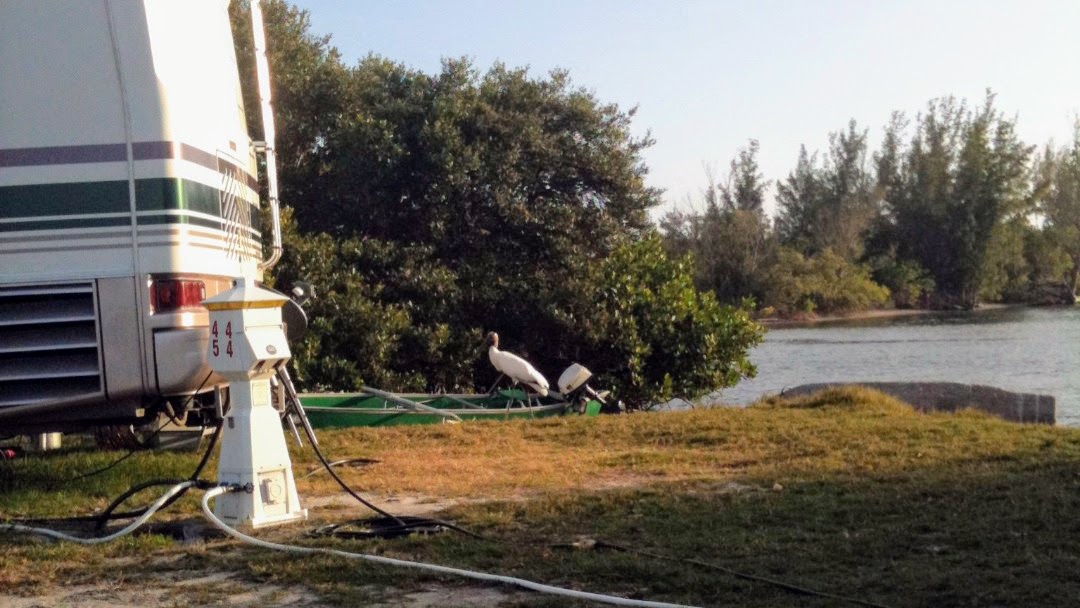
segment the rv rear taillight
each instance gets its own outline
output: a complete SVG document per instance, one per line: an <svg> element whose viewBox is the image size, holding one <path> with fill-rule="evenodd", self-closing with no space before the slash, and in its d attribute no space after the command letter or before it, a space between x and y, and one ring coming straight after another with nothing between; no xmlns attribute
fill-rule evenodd
<svg viewBox="0 0 1080 608"><path fill-rule="evenodd" d="M172 278L160 279L154 278L150 286L150 301L151 313L162 313L171 312L183 309L199 308L206 296L204 281L188 279L176 279Z"/></svg>

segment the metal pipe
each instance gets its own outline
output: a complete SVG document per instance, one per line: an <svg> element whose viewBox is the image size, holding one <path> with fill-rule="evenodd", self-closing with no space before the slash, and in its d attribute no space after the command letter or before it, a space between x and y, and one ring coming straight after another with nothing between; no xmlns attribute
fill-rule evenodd
<svg viewBox="0 0 1080 608"><path fill-rule="evenodd" d="M266 53L265 32L260 0L251 0L252 31L261 114L263 123L264 139L261 147L265 157L268 194L272 223L272 240L270 257L259 263L259 269L262 273L273 268L279 260L283 252L278 191L275 144L276 134L271 97L270 75Z"/></svg>
<svg viewBox="0 0 1080 608"><path fill-rule="evenodd" d="M420 403L410 401L388 392L362 385L361 390L372 395L376 396L400 405L407 408L435 414L461 422L461 418L455 414L437 409Z"/></svg>

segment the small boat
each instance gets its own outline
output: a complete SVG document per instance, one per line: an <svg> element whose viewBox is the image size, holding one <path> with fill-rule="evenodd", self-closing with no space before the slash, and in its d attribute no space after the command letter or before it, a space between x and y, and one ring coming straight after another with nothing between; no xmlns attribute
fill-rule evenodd
<svg viewBox="0 0 1080 608"><path fill-rule="evenodd" d="M529 400L525 392L519 389L500 390L491 394L403 394L391 393L365 387L365 392L353 393L301 393L298 398L313 428L330 428L451 423L480 420L530 419L557 416L572 412L594 415L599 412L600 404L596 402L587 403L583 412L555 393L539 400L534 396Z"/></svg>

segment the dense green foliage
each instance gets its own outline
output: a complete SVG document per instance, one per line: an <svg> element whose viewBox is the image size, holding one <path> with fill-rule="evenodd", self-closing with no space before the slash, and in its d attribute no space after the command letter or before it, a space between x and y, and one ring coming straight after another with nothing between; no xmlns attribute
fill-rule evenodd
<svg viewBox="0 0 1080 608"><path fill-rule="evenodd" d="M606 380L623 386L625 395L635 401L676 395L693 396L704 387L732 386L743 377L754 375L754 369L745 356L746 349L760 341L763 330L750 319L750 307L721 306L711 292L698 292L693 283L690 258L672 260L665 254L659 237L654 236L620 247L599 268L599 276L588 284L593 291L580 301L593 320L587 325L590 350L586 360L598 363L601 369L608 370Z"/></svg>
<svg viewBox="0 0 1080 608"><path fill-rule="evenodd" d="M931 275L915 261L907 260L897 260L894 249L883 255L874 257L869 261L873 269L872 279L887 289L896 308L913 308L919 305L934 292L935 284Z"/></svg>
<svg viewBox="0 0 1080 608"><path fill-rule="evenodd" d="M777 215L772 226L763 218L749 223L738 206L716 204L715 188L727 192L730 184L755 183L759 200L768 184L756 169L757 142L738 152L727 177L716 183L710 175L701 212L671 212L660 223L669 252L694 254L698 264L697 285L732 303L751 296L763 308L789 315L812 312L831 313L882 306L890 297L895 307L973 308L981 302L1073 303L1080 277L1080 124L1070 146L1058 150L1049 145L1041 157L1033 160L1033 148L1018 139L1015 120L1003 117L990 93L975 109L952 98L935 99L911 122L898 112L892 116L879 149L871 153L867 133L851 121L845 130L829 135L829 147L823 156L800 149L795 169L776 186Z"/></svg>
<svg viewBox="0 0 1080 608"><path fill-rule="evenodd" d="M863 167L865 155L865 137L851 124L847 133L833 136L830 157L824 166L819 166L815 158L802 149L797 169L778 188L781 213L772 229L760 206L768 185L756 167L757 141L737 153L726 179L706 190L704 213L669 212L661 222L666 247L672 254L692 254L699 268L695 278L699 288L713 291L721 301L735 304L748 298L783 315L844 312L879 306L887 300L890 291L871 280L869 267L858 262L863 248L862 236L869 223L870 182Z"/></svg>
<svg viewBox="0 0 1080 608"><path fill-rule="evenodd" d="M1038 194L1039 209L1046 221L1045 231L1051 248L1056 248L1059 261L1064 257L1065 262L1057 267L1062 268L1068 292L1076 295L1080 280L1080 119L1074 126L1073 141L1066 147L1056 151L1048 146L1043 160L1042 171L1043 187Z"/></svg>
<svg viewBox="0 0 1080 608"><path fill-rule="evenodd" d="M291 210L284 258L275 273L281 285L302 278L318 286L310 335L296 349L297 377L306 388L351 389L367 383L393 390L468 390L487 387L497 376L487 360L481 335L490 329L500 332L503 347L527 356L552 381L572 361L582 362L614 387L620 397L642 403L676 392L693 396L732 383L752 371L745 353L761 334L744 311L722 307L693 288L689 262L669 260L655 238L646 212L659 202L659 192L646 186L641 151L653 142L630 135L632 113L602 102L558 71L541 78L497 64L484 72L465 60L446 60L438 74L426 74L374 55L347 68L328 41L310 35L306 14L278 0L264 3L280 145L281 199ZM239 46L246 46L248 21L241 5L232 5ZM248 119L258 133L258 108L248 99Z"/></svg>
<svg viewBox="0 0 1080 608"><path fill-rule="evenodd" d="M788 315L827 314L893 305L973 308L980 301L1062 302L1074 299L1080 267L1080 126L1070 146L1038 155L1017 137L1015 121L1000 114L990 93L977 108L951 98L933 100L912 120L894 113L877 151L871 149L869 131L852 121L830 137L823 153L800 150L794 170L776 183L776 220L764 214L772 183L759 171L756 140L737 152L724 176L709 178L702 211L671 212L661 221L662 249L646 214L660 201L660 192L646 186L642 153L653 141L629 134L633 115L573 85L564 71L540 77L498 64L482 71L466 60L446 60L438 73L426 74L374 55L347 67L327 38L311 36L306 14L279 0L265 3L276 107L282 200L289 207L285 255L274 277L282 286L303 278L316 284L321 295L311 307L312 333L296 350L297 378L305 388L350 389L367 383L398 390L472 390L488 386L496 377L484 354L482 334L497 329L506 348L526 356L552 380L569 362L582 361L627 399L643 402L675 394L696 395L754 373L745 355L761 334L747 316L754 306ZM244 80L253 81L246 13L236 2L232 7ZM258 107L248 99L248 121L259 132Z"/></svg>
<svg viewBox="0 0 1080 608"><path fill-rule="evenodd" d="M829 249L849 262L857 259L863 254L863 238L875 214L875 186L873 178L867 167L867 132L859 130L853 120L846 131L829 135L829 152L820 166L815 155L808 155L805 148L801 149L796 169L778 186L776 231L781 242L805 255L817 255Z"/></svg>
<svg viewBox="0 0 1080 608"><path fill-rule="evenodd" d="M882 154L899 156L900 160L882 159L884 165L894 165L891 172L882 171L878 180L886 187L881 207L887 218L888 239L901 258L916 261L933 275L937 288L935 294L940 304L972 308L977 304L979 291L988 275L988 257L992 239L998 236L998 245L1005 245L1009 235L999 227L1005 221L1030 211L1030 176L1028 163L1031 149L1016 138L1014 121L1003 118L993 105L993 98L989 93L982 106L971 111L951 98L931 102L926 112L916 120L914 135L906 149L888 149ZM895 121L889 129L899 129Z"/></svg>
<svg viewBox="0 0 1080 608"><path fill-rule="evenodd" d="M766 276L765 302L772 302L778 312L785 315L792 315L799 312L810 313L819 311L832 313L866 309L880 306L889 298L889 290L871 280L867 267L850 263L830 249L826 249L818 255L809 257L789 248L780 248L774 262L770 264Z"/></svg>

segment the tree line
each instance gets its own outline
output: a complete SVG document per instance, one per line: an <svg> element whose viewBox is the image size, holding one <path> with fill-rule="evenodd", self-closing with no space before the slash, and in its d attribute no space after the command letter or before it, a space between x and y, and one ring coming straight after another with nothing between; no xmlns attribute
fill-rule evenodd
<svg viewBox="0 0 1080 608"><path fill-rule="evenodd" d="M698 209L670 212L660 221L666 250L675 255L691 254L697 262L695 284L726 302L754 301L763 311L787 315L842 312L880 306L973 309L982 301L1045 304L1074 303L1080 271L1080 121L1075 126L1070 143L1060 148L1049 142L1040 149L1019 140L1015 120L1001 114L990 91L976 107L951 97L932 100L913 119L898 111L891 116L877 150L870 148L869 131L851 120L845 129L830 134L825 152L799 151L795 168L774 186L778 213L772 222L765 215L763 205L771 186L757 165L758 142L752 141L737 153L723 177L710 176Z"/></svg>

